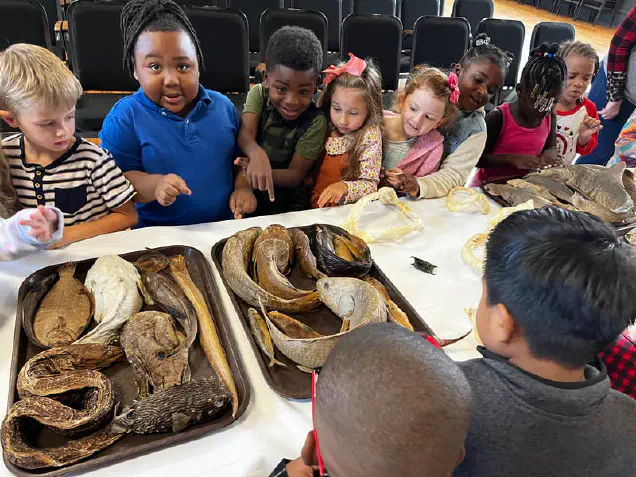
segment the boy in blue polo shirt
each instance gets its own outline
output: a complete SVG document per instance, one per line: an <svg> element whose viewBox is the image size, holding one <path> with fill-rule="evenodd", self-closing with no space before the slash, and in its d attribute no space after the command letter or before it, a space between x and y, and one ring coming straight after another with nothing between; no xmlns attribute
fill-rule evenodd
<svg viewBox="0 0 636 477"><path fill-rule="evenodd" d="M233 211L236 218L255 209L256 201L251 188L239 174L234 188L233 161L238 152L236 140L240 127L240 118L236 109L224 95L203 88L199 83L199 65L203 64L200 46L194 30L183 10L171 0L132 0L123 8L121 22L124 41L124 63L141 85L138 92L117 102L105 120L100 135L102 146L111 152L119 166L137 191L136 199L139 216L139 226L168 225L182 225L231 219Z"/></svg>

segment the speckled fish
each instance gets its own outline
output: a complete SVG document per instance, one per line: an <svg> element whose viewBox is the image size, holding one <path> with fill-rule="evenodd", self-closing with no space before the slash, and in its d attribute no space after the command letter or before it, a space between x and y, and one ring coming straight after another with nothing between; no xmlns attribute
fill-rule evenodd
<svg viewBox="0 0 636 477"><path fill-rule="evenodd" d="M523 178L525 181L535 185L545 191L564 202L571 203L571 201L574 191L558 179L551 177L549 177L539 173L532 173Z"/></svg>
<svg viewBox="0 0 636 477"><path fill-rule="evenodd" d="M525 190L542 198L554 204L558 204L558 199L553 194L543 187L530 182L523 179L513 179L508 181L507 180L507 184L520 189Z"/></svg>
<svg viewBox="0 0 636 477"><path fill-rule="evenodd" d="M239 232L227 239L222 252L222 273L228 285L236 295L250 305L258 307L261 300L268 309L279 310L285 312L303 312L316 310L321 304L318 293L314 292L297 299L289 300L278 297L266 291L251 279L247 271L254 244L262 229L254 227Z"/></svg>
<svg viewBox="0 0 636 477"><path fill-rule="evenodd" d="M291 237L286 228L281 225L269 225L259 236L254 243L253 256L255 275L258 281L258 285L271 294L278 297L289 300L297 299L312 294L314 290L302 290L295 287L286 277L290 270L295 247Z"/></svg>
<svg viewBox="0 0 636 477"><path fill-rule="evenodd" d="M352 329L357 325L365 323L387 322L387 308L379 292L371 285L359 279L344 277L323 278L317 282L317 288L322 302L340 318L350 320Z"/></svg>
<svg viewBox="0 0 636 477"><path fill-rule="evenodd" d="M572 199L572 203L578 210L592 214L600 218L605 221L610 222L619 223L633 215L630 213L617 213L593 201L588 200L584 198L579 194L575 193Z"/></svg>
<svg viewBox="0 0 636 477"><path fill-rule="evenodd" d="M89 270L86 277L85 285L93 295L95 300L95 311L94 318L98 325L78 341L77 344L88 343L97 343L108 344L119 339L119 335L123 324L136 313L140 311L143 304L143 300L139 290L143 289L140 275L134 265L118 256L114 255L108 255L99 258Z"/></svg>
<svg viewBox="0 0 636 477"><path fill-rule="evenodd" d="M327 277L328 276L318 270L316 258L312 252L308 236L301 230L296 228L295 228L287 228L293 242L295 250L295 257L300 269L305 275L318 279Z"/></svg>
<svg viewBox="0 0 636 477"><path fill-rule="evenodd" d="M500 197L510 206L514 207L524 203L529 200L533 200L533 204L536 208L552 205L551 202L527 190L521 189L505 184L499 184L491 183L484 186L485 190L492 195Z"/></svg>
<svg viewBox="0 0 636 477"><path fill-rule="evenodd" d="M231 396L218 378L211 376L206 378L178 385L166 390L157 392L145 399L136 402L131 406L124 409L121 414L114 418L112 426L115 431L143 434L170 432L179 432L193 425L210 420L220 415L231 400Z"/></svg>
<svg viewBox="0 0 636 477"><path fill-rule="evenodd" d="M541 174L558 179L603 207L618 214L631 212L634 207L634 202L623 186L623 175L626 164L622 162L610 167L597 167L589 165L574 165L563 167L556 167L542 171Z"/></svg>
<svg viewBox="0 0 636 477"><path fill-rule="evenodd" d="M286 367L286 365L275 358L275 352L273 342L266 323L258 311L253 308L248 308L248 320L252 334L260 350L266 355L269 360L268 366L272 367L275 365Z"/></svg>
<svg viewBox="0 0 636 477"><path fill-rule="evenodd" d="M393 322L410 330L411 331L415 331L407 316L391 299L387 289L383 284L373 277L365 277L363 280L371 285L379 292L387 307L388 314L387 316L389 321Z"/></svg>
<svg viewBox="0 0 636 477"><path fill-rule="evenodd" d="M36 345L44 348L70 344L77 340L88 326L93 314L93 299L87 288L78 280L74 276L76 265L68 263L58 269L59 278L41 301L35 315L31 315L32 321L23 313L23 324L26 333Z"/></svg>

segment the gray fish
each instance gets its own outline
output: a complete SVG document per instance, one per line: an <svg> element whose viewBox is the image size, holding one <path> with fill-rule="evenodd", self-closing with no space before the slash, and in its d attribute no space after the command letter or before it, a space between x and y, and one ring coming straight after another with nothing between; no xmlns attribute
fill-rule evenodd
<svg viewBox="0 0 636 477"><path fill-rule="evenodd" d="M530 200L532 200L535 207L539 208L542 207L552 205L551 202L541 197L526 190L517 188L506 184L493 184L484 185L484 189L492 195L499 196L511 206L517 206Z"/></svg>
<svg viewBox="0 0 636 477"><path fill-rule="evenodd" d="M515 179L507 181L507 184L520 189L525 190L533 194L537 195L550 202L554 204L558 204L558 199L553 194L543 187L537 185L533 183L527 181L523 179Z"/></svg>
<svg viewBox="0 0 636 477"><path fill-rule="evenodd" d="M617 213L593 201L588 200L584 198L579 194L575 193L572 200L572 204L580 211L587 212L596 216L607 222L621 222L630 217L630 213Z"/></svg>
<svg viewBox="0 0 636 477"><path fill-rule="evenodd" d="M623 185L625 189L635 202L636 204L636 175L630 169L626 169L623 175Z"/></svg>
<svg viewBox="0 0 636 477"><path fill-rule="evenodd" d="M181 384L166 390L157 392L145 399L136 402L131 406L124 409L121 414L113 418L112 428L116 432L130 432L140 434L145 434L169 432L179 432L189 427L212 419L219 415L231 400L231 396L216 376L211 376L206 378Z"/></svg>
<svg viewBox="0 0 636 477"><path fill-rule="evenodd" d="M524 177L524 180L537 186L543 189L559 199L568 203L571 203L572 197L575 192L562 182L555 178L536 173L532 173Z"/></svg>

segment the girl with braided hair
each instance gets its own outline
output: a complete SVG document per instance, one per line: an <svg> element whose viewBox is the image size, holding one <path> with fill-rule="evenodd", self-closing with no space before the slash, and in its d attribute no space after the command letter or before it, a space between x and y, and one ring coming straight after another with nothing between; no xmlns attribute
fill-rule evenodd
<svg viewBox="0 0 636 477"><path fill-rule="evenodd" d="M139 227L157 225L183 225L224 220L232 217L231 210L237 218L255 209L256 201L251 189L238 174L234 188L233 159L239 154L236 140L240 126L240 116L228 97L199 85L199 70L204 67L201 47L193 27L182 8L171 0L130 0L123 9L120 24L124 42L123 62L128 71L140 83L140 89L134 94L119 101L105 119L100 136L103 147L108 149L137 191L136 199L139 216Z"/></svg>
<svg viewBox="0 0 636 477"><path fill-rule="evenodd" d="M521 74L521 80L516 89L518 97L511 103L504 103L489 113L486 119L488 136L484 152L478 164L478 170L472 185L475 187L498 178L523 176L530 171L562 164L557 155L556 140L556 114L553 109L562 94L567 74L565 62L557 55L558 45L545 43L533 51Z"/></svg>

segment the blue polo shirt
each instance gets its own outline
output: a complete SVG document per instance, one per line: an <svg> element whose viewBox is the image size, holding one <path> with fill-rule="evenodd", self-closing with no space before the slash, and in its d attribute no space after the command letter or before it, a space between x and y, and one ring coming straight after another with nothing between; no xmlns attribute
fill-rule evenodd
<svg viewBox="0 0 636 477"><path fill-rule="evenodd" d="M233 189L233 161L238 153L237 138L240 127L240 115L228 98L222 94L200 87L195 106L186 118L180 117L150 101L141 89L116 103L105 119L99 135L103 148L111 152L118 166L124 171L141 171L153 174L176 174L183 178L192 192L190 196L180 195L171 206L163 207L156 201L145 204L136 204L139 216L138 227L161 225L184 225L224 220L232 217L229 207L229 199Z"/></svg>

